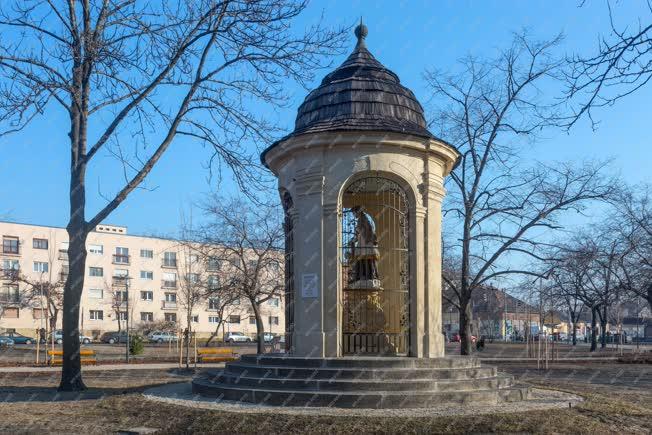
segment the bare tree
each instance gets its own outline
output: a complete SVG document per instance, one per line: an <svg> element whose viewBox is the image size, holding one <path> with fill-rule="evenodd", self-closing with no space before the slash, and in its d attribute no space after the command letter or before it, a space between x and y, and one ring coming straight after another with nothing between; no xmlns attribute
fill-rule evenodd
<svg viewBox="0 0 652 435"><path fill-rule="evenodd" d="M652 310L652 198L650 194L650 187L644 185L637 189L626 189L615 204L616 211L612 219L612 229L614 233L619 233L626 243L626 254L620 257L620 271L619 278L621 287L638 297L645 298Z"/></svg>
<svg viewBox="0 0 652 435"><path fill-rule="evenodd" d="M266 143L277 130L258 114L260 104L276 106L285 102L284 80L288 77L304 83L312 78L325 56L341 50L346 29L327 30L318 24L297 35L289 24L308 6L301 0L187 0L155 1L69 0L66 4L39 0L4 1L0 7L0 120L4 133L22 131L40 114L61 111L68 116L70 160L69 221L66 228L69 236L70 274L65 286L63 319L64 353L60 390L84 390L78 348L79 304L83 287L86 256L85 244L88 233L114 211L145 179L178 135L201 142L212 150L211 162L218 168L228 168L240 188L254 189L261 180L257 175L258 162L251 152L250 143ZM102 208L87 219L86 200L86 174L89 167L102 152L115 156L122 165L124 183Z"/></svg>
<svg viewBox="0 0 652 435"><path fill-rule="evenodd" d="M460 308L461 353L471 353L470 327L472 322L471 297L475 289L494 280L517 274L540 276L538 272L511 265L509 259L515 255L543 261L539 248L546 247L540 233L560 228L559 216L569 209L580 213L589 201L602 199L611 193L613 183L602 175L604 165L588 163L575 167L565 163L552 164L534 163L527 164L519 159L517 142L523 138L535 140L537 131L553 124L558 117L554 103L546 103L539 89L547 80L557 80L560 63L552 58L551 51L559 44L560 38L542 42L532 42L522 35L517 35L512 46L491 63L469 58L462 62L462 72L451 75L432 70L425 75L434 99L442 103L431 124L461 152L460 162L447 181L450 193L445 209L447 237L444 249L453 251L460 263L460 277L452 280L444 274L444 279L453 292Z"/></svg>
<svg viewBox="0 0 652 435"><path fill-rule="evenodd" d="M284 260L283 247L284 235L280 217L275 207L255 206L240 199L225 200L213 195L203 206L208 223L202 228L202 239L206 248L210 253L210 257L218 260L227 267L222 284L247 300L252 308L256 321L258 343L257 348L258 353L264 353L264 324L261 312L261 305L273 298L280 298L284 288L284 282L282 264Z"/></svg>
<svg viewBox="0 0 652 435"><path fill-rule="evenodd" d="M572 126L584 115L588 116L593 126L597 124L593 116L593 109L612 105L617 101L633 93L650 82L652 78L652 2L640 2L641 13L635 22L625 25L616 24L617 18L612 7L612 0L607 1L610 21L610 28L607 35L599 36L597 51L590 55L575 55L569 59L570 68L566 73L567 88L566 94L574 108L572 115L567 118L568 126Z"/></svg>

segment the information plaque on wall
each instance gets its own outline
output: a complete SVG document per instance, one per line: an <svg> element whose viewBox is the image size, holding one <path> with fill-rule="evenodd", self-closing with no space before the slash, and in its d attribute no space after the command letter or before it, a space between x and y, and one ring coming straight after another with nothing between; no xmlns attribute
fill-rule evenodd
<svg viewBox="0 0 652 435"><path fill-rule="evenodd" d="M311 273L302 274L302 298L317 298L319 295L318 278L317 274Z"/></svg>

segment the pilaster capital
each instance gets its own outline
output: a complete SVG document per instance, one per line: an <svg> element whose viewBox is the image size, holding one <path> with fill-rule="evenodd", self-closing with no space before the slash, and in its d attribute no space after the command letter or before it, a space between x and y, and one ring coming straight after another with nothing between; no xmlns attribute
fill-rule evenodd
<svg viewBox="0 0 652 435"><path fill-rule="evenodd" d="M302 196L321 194L323 190L325 180L320 168L313 170L302 170L295 179L297 195Z"/></svg>
<svg viewBox="0 0 652 435"><path fill-rule="evenodd" d="M425 218L427 214L427 208L422 206L417 206L419 205L415 206L414 212L416 219L425 219Z"/></svg>

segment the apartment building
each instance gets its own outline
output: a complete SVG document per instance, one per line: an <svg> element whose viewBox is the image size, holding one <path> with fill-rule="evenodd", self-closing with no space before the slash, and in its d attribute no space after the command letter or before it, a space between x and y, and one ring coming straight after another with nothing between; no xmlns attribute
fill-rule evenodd
<svg viewBox="0 0 652 435"><path fill-rule="evenodd" d="M187 276L202 273L212 280L219 280L228 270L229 265L218 261L199 262L186 246L173 239L128 235L126 226L100 225L88 235L87 244L86 274L81 302L80 327L85 335L98 337L104 332L118 330L118 320L123 328L127 317L130 325L139 326L161 321L174 322L181 328L187 327L186 307L183 300L184 292L182 285ZM0 235L2 242L0 253L0 330L13 331L34 336L37 328L45 327L45 303L39 297L26 304L21 296L27 285L12 279L12 274L19 273L31 282L54 282L65 279L68 273L68 237L64 228L31 225L18 223L0 222ZM236 300L224 312L225 321L218 336L228 332L241 332L253 337L257 328L249 302L245 300ZM220 304L212 298L202 298L192 309L192 328L201 337L214 332L220 320L215 308ZM284 302L278 297L265 302L261 309L266 332L284 334ZM191 271L190 264L203 269ZM62 324L59 315L58 328Z"/></svg>

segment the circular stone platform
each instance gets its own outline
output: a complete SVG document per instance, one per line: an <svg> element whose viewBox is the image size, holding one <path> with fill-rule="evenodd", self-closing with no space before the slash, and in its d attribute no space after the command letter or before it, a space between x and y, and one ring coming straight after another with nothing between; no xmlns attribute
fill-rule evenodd
<svg viewBox="0 0 652 435"><path fill-rule="evenodd" d="M244 355L236 362L227 363L224 370L209 370L192 381L192 391L203 396L240 403L244 402L269 406L387 409L402 408L430 408L444 405L477 404L494 405L504 402L515 402L527 399L528 387L514 384L513 377L498 373L496 367L481 367L479 360L471 357L421 358L397 357L364 357L308 358L269 354L265 355Z"/></svg>
<svg viewBox="0 0 652 435"><path fill-rule="evenodd" d="M582 397L564 392L534 388L531 389L526 400L519 402L517 406L509 403L503 403L491 405L483 404L468 404L464 406L445 404L434 407L420 408L375 409L353 408L347 409L323 407L281 407L230 401L193 394L190 382L163 385L146 390L143 395L147 399L163 403L200 409L249 414L272 414L322 416L352 416L430 418L438 416L492 414L534 411L552 409L564 409L582 402Z"/></svg>

